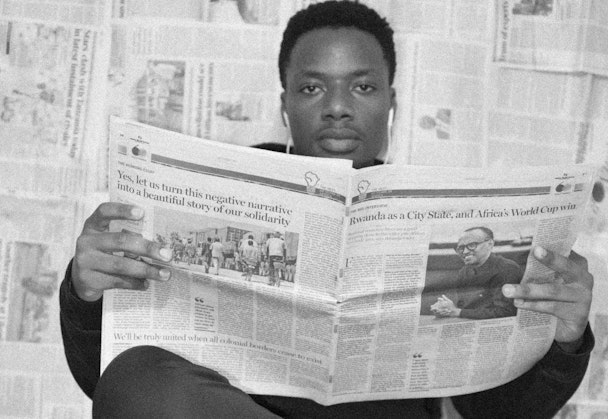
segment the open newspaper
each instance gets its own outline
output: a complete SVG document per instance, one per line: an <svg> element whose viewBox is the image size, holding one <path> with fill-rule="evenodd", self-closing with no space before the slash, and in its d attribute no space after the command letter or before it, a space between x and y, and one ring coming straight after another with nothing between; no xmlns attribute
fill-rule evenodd
<svg viewBox="0 0 608 419"><path fill-rule="evenodd" d="M580 166L491 171L386 165L357 170L350 168L350 161L295 156L211 142L113 117L110 124L110 199L136 204L147 210L142 222L117 222L112 228L150 238L173 250L172 277L168 282L152 282L147 292L116 290L105 293L102 338L102 369L123 350L141 344L160 346L222 373L245 392L309 398L325 405L353 401L447 396L487 389L509 381L525 372L546 353L554 337L555 321L552 317L518 309L500 293L501 282L553 281L554 274L528 254L533 246L540 245L566 255L574 241L591 188L592 169ZM476 250L457 245L464 231L478 227L489 229L495 239L475 245L490 247L490 259L510 275L490 271L486 282L467 283L466 256ZM460 309L457 318L444 310L447 299Z"/></svg>

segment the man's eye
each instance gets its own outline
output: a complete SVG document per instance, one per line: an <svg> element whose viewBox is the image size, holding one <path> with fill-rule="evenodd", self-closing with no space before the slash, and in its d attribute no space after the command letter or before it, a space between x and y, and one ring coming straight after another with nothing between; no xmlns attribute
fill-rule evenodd
<svg viewBox="0 0 608 419"><path fill-rule="evenodd" d="M367 84L363 83L356 86L356 90L361 91L359 92L367 93L372 91L375 90L374 86Z"/></svg>
<svg viewBox="0 0 608 419"><path fill-rule="evenodd" d="M319 92L320 90L318 86L310 85L306 85L308 86L304 86L300 91L303 93L310 94L315 94Z"/></svg>

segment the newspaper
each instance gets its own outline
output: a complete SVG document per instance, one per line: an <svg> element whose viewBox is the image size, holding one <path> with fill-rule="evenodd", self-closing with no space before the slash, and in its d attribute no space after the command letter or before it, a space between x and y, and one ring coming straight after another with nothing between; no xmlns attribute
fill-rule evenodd
<svg viewBox="0 0 608 419"><path fill-rule="evenodd" d="M496 30L494 60L502 64L537 70L576 72L585 72L608 76L608 51L605 46L608 41L608 10L604 0L496 0Z"/></svg>
<svg viewBox="0 0 608 419"><path fill-rule="evenodd" d="M495 294L499 308L469 313L468 317L442 317L436 313L443 298L468 299L456 279L462 266L454 247L464 229L485 225L494 232L494 253L514 260L523 281L553 279L553 273L528 254L532 246L540 245L566 255L574 242L591 188L593 170L589 167L559 167L497 172L387 165L360 170L351 169L349 161L293 156L214 143L115 118L111 122L110 199L137 204L147 210L143 222L117 222L113 228L131 234L141 234L173 249L172 279L165 283L152 283L149 292L114 290L105 294L102 336L102 369L124 349L141 344L159 345L222 373L245 392L309 398L326 405L351 401L444 396L474 392L504 383L523 373L544 355L553 340L555 318L515 309L511 302ZM275 265L249 271L242 242L251 240L271 260L279 235L285 252ZM222 255L212 253L208 264L203 248L208 238L222 246Z"/></svg>
<svg viewBox="0 0 608 419"><path fill-rule="evenodd" d="M84 218L82 205L72 199L61 198L21 196L0 192L0 317L0 385L2 392L0 399L0 414L6 417L80 418L90 416L90 401L84 396L71 375L64 355L60 329L58 300L59 286L73 250L71 245L74 241L78 227L76 223Z"/></svg>

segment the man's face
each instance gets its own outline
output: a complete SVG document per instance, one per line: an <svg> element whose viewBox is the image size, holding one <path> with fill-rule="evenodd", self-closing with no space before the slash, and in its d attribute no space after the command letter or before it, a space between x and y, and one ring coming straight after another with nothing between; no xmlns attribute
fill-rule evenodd
<svg viewBox="0 0 608 419"><path fill-rule="evenodd" d="M457 250L465 265L478 266L482 265L487 260L493 249L493 240L487 238L486 234L480 230L471 230L473 231L464 232L458 242ZM466 246L468 245L472 247L475 243L476 245L474 250L469 250Z"/></svg>
<svg viewBox="0 0 608 419"><path fill-rule="evenodd" d="M310 156L352 159L355 168L365 167L373 164L387 138L387 123L390 108L395 106L395 93L389 83L389 70L379 42L369 33L353 28L322 28L308 32L300 37L291 53L286 72L286 87L281 96L283 110L287 113L296 154Z"/></svg>

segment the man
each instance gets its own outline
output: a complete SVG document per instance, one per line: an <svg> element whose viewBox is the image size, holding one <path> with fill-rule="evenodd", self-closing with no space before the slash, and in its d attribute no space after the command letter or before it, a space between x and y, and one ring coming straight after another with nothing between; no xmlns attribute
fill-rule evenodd
<svg viewBox="0 0 608 419"><path fill-rule="evenodd" d="M191 241L193 240L189 238L185 247L185 253L188 266L192 263L196 263L196 248L195 244Z"/></svg>
<svg viewBox="0 0 608 419"><path fill-rule="evenodd" d="M247 281L251 281L252 276L254 268L257 266L259 258L259 252L257 244L256 245L252 237L241 248L240 253L244 271L243 275Z"/></svg>
<svg viewBox="0 0 608 419"><path fill-rule="evenodd" d="M465 266L459 270L455 286L458 298L455 302L444 295L440 297L437 302L430 307L437 317L457 317L473 319L483 319L514 316L517 312L512 300L505 297L502 292L502 286L506 284L518 284L521 280L523 273L517 263L511 260L492 253L494 246L494 236L491 229L484 227L475 227L466 230L460 238L455 250L464 262Z"/></svg>
<svg viewBox="0 0 608 419"><path fill-rule="evenodd" d="M145 290L149 280L168 281L171 271L138 261L111 255L116 251L127 251L166 262L172 258L156 244L139 237L107 232L108 223L114 219L140 220L144 215L140 208L116 203L101 204L86 222L62 288L62 327L67 358L73 374L86 393L93 397L94 417L147 417L274 418L278 417L345 418L433 418L441 416L437 399L414 399L340 404L326 407L305 399L247 394L231 385L227 379L215 371L195 365L165 350L147 346L131 348L115 358L98 380L101 310L103 289L122 288ZM290 124L295 154L351 159L356 168L377 164L376 157L388 140L389 116L396 105L392 84L395 66L392 32L386 21L362 4L349 2L317 3L292 17L284 33L279 60L279 68L284 91L281 98L286 123ZM587 326L593 279L581 258L570 260L541 249L535 249L534 255L564 279L551 284L505 285L502 292L519 308L549 313L557 316L556 342L542 360L524 375L508 384L487 391L452 398L454 404L464 417L498 418L503 417L551 417L571 396L583 377L594 340Z"/></svg>
<svg viewBox="0 0 608 419"><path fill-rule="evenodd" d="M219 237L216 237L211 245L210 249L211 255L211 266L215 268L215 275L218 275L221 263L222 263L224 247L221 243Z"/></svg>
<svg viewBox="0 0 608 419"><path fill-rule="evenodd" d="M269 268L269 285L275 285L279 288L281 277L282 269L280 268L283 264L285 259L286 249L284 241L281 237L280 232L275 232L273 236L267 240L266 245Z"/></svg>

